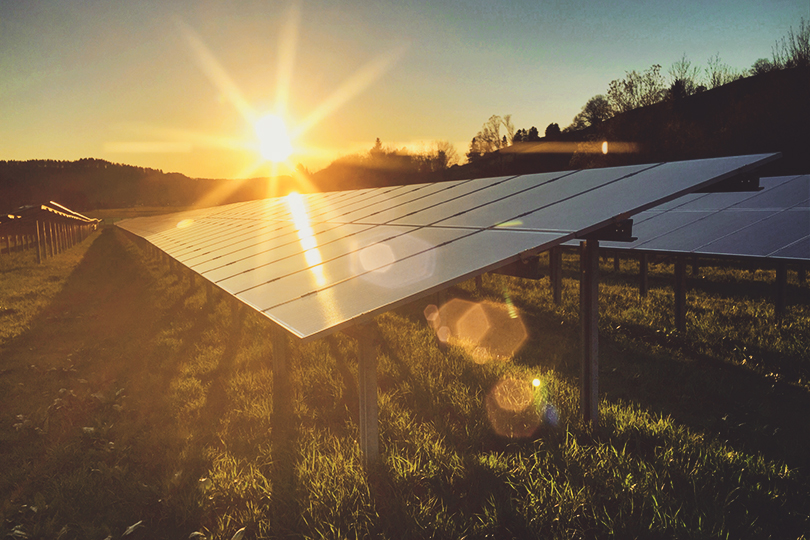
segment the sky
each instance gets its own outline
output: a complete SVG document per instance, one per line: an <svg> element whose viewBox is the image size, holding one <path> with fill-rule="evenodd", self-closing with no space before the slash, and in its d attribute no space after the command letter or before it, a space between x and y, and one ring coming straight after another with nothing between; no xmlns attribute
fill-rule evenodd
<svg viewBox="0 0 810 540"><path fill-rule="evenodd" d="M144 0L123 3L97 0L0 0L0 160L97 158L205 178L243 178L286 173L299 163L314 172L341 156L368 151L378 137L387 148L428 149L434 141L450 141L462 158L471 140L491 115L509 115L517 128L537 127L541 134L552 121L565 128L591 96L606 93L610 81L660 63L663 73L684 55L702 70L713 55L736 70L747 70L758 58L770 58L775 43L810 17L808 0L616 1L542 0L501 2L473 0L284 1ZM292 137L293 155L275 166L263 159L254 122L270 112L283 118Z"/></svg>

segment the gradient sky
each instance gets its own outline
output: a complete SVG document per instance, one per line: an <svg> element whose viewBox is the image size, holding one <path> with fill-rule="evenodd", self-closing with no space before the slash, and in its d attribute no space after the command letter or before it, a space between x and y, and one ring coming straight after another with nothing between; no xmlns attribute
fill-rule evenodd
<svg viewBox="0 0 810 540"><path fill-rule="evenodd" d="M141 0L135 3L92 0L0 0L0 160L94 158L204 177L235 178L268 175L270 168L259 162L252 120L280 106L291 130L301 131L291 161L318 170L340 155L368 150L378 136L387 147L415 146L437 140L451 141L462 157L474 135L491 115L511 114L515 127L544 129L551 121L566 126L591 96L606 92L609 81L659 62L665 71L684 54L702 69L713 54L733 68L745 71L759 58L770 58L774 44L810 16L808 0L713 0L587 2L575 0L493 2L452 0L363 2L356 0L304 2L181 0Z"/></svg>

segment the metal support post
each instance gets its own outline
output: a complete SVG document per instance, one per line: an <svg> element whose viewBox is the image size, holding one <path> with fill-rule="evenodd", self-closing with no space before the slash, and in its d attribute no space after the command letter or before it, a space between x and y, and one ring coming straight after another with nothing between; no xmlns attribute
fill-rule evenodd
<svg viewBox="0 0 810 540"><path fill-rule="evenodd" d="M549 257L549 269L553 300L555 305L561 304L562 274L562 251L560 247L555 247L550 250Z"/></svg>
<svg viewBox="0 0 810 540"><path fill-rule="evenodd" d="M675 304L674 309L675 325L676 329L683 332L686 327L685 317L686 309L686 262L683 256L677 256L674 267L675 280L674 285L674 300Z"/></svg>
<svg viewBox="0 0 810 540"><path fill-rule="evenodd" d="M639 293L641 297L647 297L649 289L648 274L648 254L644 253L639 254Z"/></svg>
<svg viewBox="0 0 810 540"><path fill-rule="evenodd" d="M615 252L614 257L614 272L618 273L620 270L620 257L618 252Z"/></svg>
<svg viewBox="0 0 810 540"><path fill-rule="evenodd" d="M288 346L286 332L280 328L274 327L272 331L273 367L273 409L275 415L288 413L293 409L290 400L291 393L289 387L289 382L287 361L288 355Z"/></svg>
<svg viewBox="0 0 810 540"><path fill-rule="evenodd" d="M580 317L582 340L581 391L581 407L584 421L596 424L599 418L598 407L598 317L599 244L598 240L587 240L580 243Z"/></svg>
<svg viewBox="0 0 810 540"><path fill-rule="evenodd" d="M359 403L359 417L360 447L365 465L371 465L377 462L379 457L379 437L377 387L377 359L376 350L377 346L376 338L370 325L364 325L358 329L359 351L358 385Z"/></svg>
<svg viewBox="0 0 810 540"><path fill-rule="evenodd" d="M37 264L42 264L41 248L40 229L39 221L35 221L36 233L36 238L37 260Z"/></svg>
<svg viewBox="0 0 810 540"><path fill-rule="evenodd" d="M210 305L213 301L214 297L213 286L211 282L207 280L204 280L206 289L206 302Z"/></svg>
<svg viewBox="0 0 810 540"><path fill-rule="evenodd" d="M482 275L477 275L475 278L475 282L476 292L480 294L483 292L483 282Z"/></svg>
<svg viewBox="0 0 810 540"><path fill-rule="evenodd" d="M777 322L781 322L786 310L786 299L787 277L787 265L785 260L780 260L777 262L776 273L776 280L775 285L776 289L775 294L775 318Z"/></svg>
<svg viewBox="0 0 810 540"><path fill-rule="evenodd" d="M446 289L442 289L436 293L437 295L437 307L441 308L447 301L447 294Z"/></svg>

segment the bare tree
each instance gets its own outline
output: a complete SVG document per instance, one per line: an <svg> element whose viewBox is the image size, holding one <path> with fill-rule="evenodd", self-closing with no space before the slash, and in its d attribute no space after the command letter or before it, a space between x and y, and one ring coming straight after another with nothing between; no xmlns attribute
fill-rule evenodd
<svg viewBox="0 0 810 540"><path fill-rule="evenodd" d="M455 148L449 141L435 141L428 155L428 158L431 164L430 170L433 171L446 169L458 163L459 157Z"/></svg>
<svg viewBox="0 0 810 540"><path fill-rule="evenodd" d="M607 98L613 111L617 114L656 103L662 101L666 94L663 77L660 72L661 67L658 63L641 73L634 71L626 72L626 78L610 81Z"/></svg>
<svg viewBox="0 0 810 540"><path fill-rule="evenodd" d="M687 57L685 53L683 56L670 67L668 71L670 79L669 97L675 99L692 95L696 93L699 86L699 79L700 69L696 66L692 66L691 62Z"/></svg>
<svg viewBox="0 0 810 540"><path fill-rule="evenodd" d="M802 17L798 32L795 33L791 25L788 35L782 38L781 42L777 42L773 50L773 65L780 69L806 66L810 65L810 26Z"/></svg>
<svg viewBox="0 0 810 540"><path fill-rule="evenodd" d="M511 115L506 115L503 117L496 115L492 115L488 120L482 127L482 128L472 140L467 155L468 160L471 162L487 153L493 152L511 144L514 138L515 132L515 128L511 121ZM505 127L507 134L501 135L501 127Z"/></svg>
<svg viewBox="0 0 810 540"><path fill-rule="evenodd" d="M507 132L506 135L507 141L507 145L511 145L513 142L515 131L515 127L511 121L511 114L508 114L503 117L502 121L503 125Z"/></svg>
<svg viewBox="0 0 810 540"><path fill-rule="evenodd" d="M708 88L712 89L729 83L742 77L742 74L738 72L726 64L721 62L720 57L718 53L708 59L708 65L706 69Z"/></svg>

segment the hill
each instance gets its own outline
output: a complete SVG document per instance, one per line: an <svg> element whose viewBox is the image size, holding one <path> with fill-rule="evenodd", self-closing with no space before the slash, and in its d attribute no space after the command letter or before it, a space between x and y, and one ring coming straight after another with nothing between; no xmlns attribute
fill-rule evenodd
<svg viewBox="0 0 810 540"><path fill-rule="evenodd" d="M447 170L442 175L447 179L454 179L609 166L772 152L781 152L784 158L762 172L767 175L796 174L810 172L810 101L807 96L810 85L810 67L774 71L738 80L720 87L679 99L668 100L620 114L595 126L573 132L563 133L552 139L544 138L538 143L519 143L484 156L475 162ZM602 141L630 142L636 151L601 154L601 145L587 144Z"/></svg>
<svg viewBox="0 0 810 540"><path fill-rule="evenodd" d="M191 206L205 197L209 206L262 198L267 196L268 178L257 178L240 181L231 180L191 178L179 173L165 173L159 170L109 162L104 160L88 158L75 161L38 160L20 161L0 161L0 213L7 213L25 205L39 204L46 201L55 200L77 211L140 206ZM288 176L276 179L283 184L291 181Z"/></svg>

